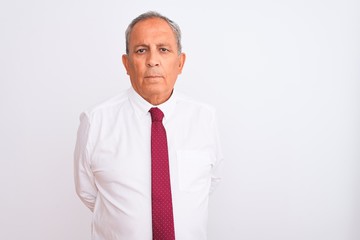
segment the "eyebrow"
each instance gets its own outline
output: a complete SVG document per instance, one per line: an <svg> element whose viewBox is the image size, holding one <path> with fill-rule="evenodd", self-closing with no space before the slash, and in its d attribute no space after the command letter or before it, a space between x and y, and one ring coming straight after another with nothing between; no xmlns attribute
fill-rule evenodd
<svg viewBox="0 0 360 240"><path fill-rule="evenodd" d="M135 45L134 48L135 49L140 47L144 47L148 48L149 46L145 44L137 44L139 45Z"/></svg>
<svg viewBox="0 0 360 240"><path fill-rule="evenodd" d="M155 45L158 47L165 47L170 48L170 44L160 43ZM135 44L134 49L141 47L149 48L149 45L147 44L139 44L137 45L136 46Z"/></svg>

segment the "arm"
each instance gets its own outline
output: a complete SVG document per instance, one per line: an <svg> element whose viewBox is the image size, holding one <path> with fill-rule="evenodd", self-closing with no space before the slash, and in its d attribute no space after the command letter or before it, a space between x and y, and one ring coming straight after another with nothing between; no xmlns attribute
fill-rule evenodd
<svg viewBox="0 0 360 240"><path fill-rule="evenodd" d="M80 125L77 134L77 138L76 145L74 153L74 173L76 192L84 204L93 212L97 194L97 189L94 180L94 176L91 169L89 156L88 149L88 140L90 125L87 115L83 113L80 117Z"/></svg>
<svg viewBox="0 0 360 240"><path fill-rule="evenodd" d="M212 167L211 180L210 194L214 191L216 187L222 179L222 172L223 158L220 140L217 124L217 120L214 112L214 116L212 124L213 131L214 137L213 136L214 142L215 161Z"/></svg>

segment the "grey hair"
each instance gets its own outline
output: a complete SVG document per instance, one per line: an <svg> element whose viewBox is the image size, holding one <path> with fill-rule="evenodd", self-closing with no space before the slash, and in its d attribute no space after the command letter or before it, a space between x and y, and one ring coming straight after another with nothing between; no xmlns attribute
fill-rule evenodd
<svg viewBox="0 0 360 240"><path fill-rule="evenodd" d="M178 53L179 54L181 54L182 50L181 39L181 31L179 26L173 21L157 12L153 11L149 11L140 15L134 19L132 21L127 28L125 32L126 44L126 54L129 54L129 47L130 35L132 31L134 26L139 22L143 20L154 18L159 18L164 20L168 23L175 35L177 43Z"/></svg>

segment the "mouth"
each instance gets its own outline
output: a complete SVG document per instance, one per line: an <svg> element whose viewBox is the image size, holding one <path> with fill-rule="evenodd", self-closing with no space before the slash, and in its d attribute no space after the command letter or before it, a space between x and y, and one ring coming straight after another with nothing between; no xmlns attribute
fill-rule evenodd
<svg viewBox="0 0 360 240"><path fill-rule="evenodd" d="M144 80L150 84L161 83L163 80L163 76L159 75L148 75L150 76L145 76Z"/></svg>
<svg viewBox="0 0 360 240"><path fill-rule="evenodd" d="M154 78L162 78L162 76L160 75L151 75L149 76L145 76L145 78L151 78L149 79Z"/></svg>

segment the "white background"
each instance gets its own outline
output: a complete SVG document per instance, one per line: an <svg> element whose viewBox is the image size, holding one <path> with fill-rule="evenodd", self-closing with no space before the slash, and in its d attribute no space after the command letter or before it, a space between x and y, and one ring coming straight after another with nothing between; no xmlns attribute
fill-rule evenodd
<svg viewBox="0 0 360 240"><path fill-rule="evenodd" d="M360 240L360 4L358 0L252 1L145 1L26 0L0 1L0 153L1 162L0 187L0 239L63 240L89 239L91 215L77 197L74 190L72 156L81 111L129 87L129 81L120 60L125 48L124 30L133 18L147 10L156 10L176 21L182 27L184 52L188 53L184 71L178 80L177 88L218 108L223 151L226 158L225 179L211 198L209 228L209 240Z"/></svg>

